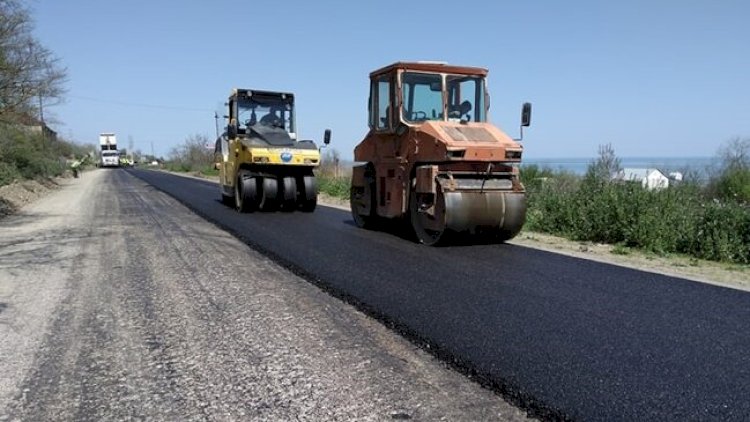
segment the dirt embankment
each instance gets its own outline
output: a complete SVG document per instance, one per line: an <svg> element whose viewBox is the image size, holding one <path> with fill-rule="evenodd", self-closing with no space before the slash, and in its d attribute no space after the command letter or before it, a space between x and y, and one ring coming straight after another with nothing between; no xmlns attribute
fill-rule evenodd
<svg viewBox="0 0 750 422"><path fill-rule="evenodd" d="M0 186L0 218L4 216L12 214L16 212L25 205L30 203L54 190L58 189L66 179L44 179L40 180L30 180L19 182L4 186Z"/></svg>

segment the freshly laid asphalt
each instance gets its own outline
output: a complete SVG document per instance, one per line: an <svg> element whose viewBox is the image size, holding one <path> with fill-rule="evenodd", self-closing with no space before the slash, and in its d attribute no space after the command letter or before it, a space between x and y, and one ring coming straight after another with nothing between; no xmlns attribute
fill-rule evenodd
<svg viewBox="0 0 750 422"><path fill-rule="evenodd" d="M355 228L348 212L320 206L314 213L262 213L240 214L220 203L217 184L152 171L128 170L133 174L172 196L196 212L307 279L375 317L540 418L595 421L634 420L749 420L750 412L750 296L746 292L510 245L482 245L433 248L422 246L395 232L371 231Z"/></svg>

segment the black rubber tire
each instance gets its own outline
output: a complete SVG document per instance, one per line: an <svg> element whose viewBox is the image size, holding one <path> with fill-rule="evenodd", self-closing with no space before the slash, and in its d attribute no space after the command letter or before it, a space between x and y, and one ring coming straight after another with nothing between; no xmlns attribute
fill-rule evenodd
<svg viewBox="0 0 750 422"><path fill-rule="evenodd" d="M313 212L317 205L317 182L315 176L303 176L302 179L300 201L300 209L304 212Z"/></svg>
<svg viewBox="0 0 750 422"><path fill-rule="evenodd" d="M275 211L278 207L278 183L276 178L268 177L262 177L260 183L261 188L259 197L260 201L259 208L263 211Z"/></svg>
<svg viewBox="0 0 750 422"><path fill-rule="evenodd" d="M284 211L290 212L295 210L297 205L297 185L295 177L288 176L281 179L281 191L279 195L281 209Z"/></svg>
<svg viewBox="0 0 750 422"><path fill-rule="evenodd" d="M300 210L303 212L314 212L317 206L317 197L313 197L312 199L307 199L303 200L300 206Z"/></svg>
<svg viewBox="0 0 750 422"><path fill-rule="evenodd" d="M352 187L350 193L350 207L353 220L358 227L366 229L372 229L376 227L376 223L378 219L376 212L377 202L376 204L375 173L374 168L370 167L365 171L365 184L363 196L370 199L370 212L366 215L357 213L354 201L354 191L355 187Z"/></svg>
<svg viewBox="0 0 750 422"><path fill-rule="evenodd" d="M355 206L353 202L353 197L354 195L352 187L352 191L350 194L350 202L351 214L354 222L357 227L367 229L372 228L373 224L374 217L371 215L366 215L360 214L355 210ZM365 196L367 193L367 188L365 191Z"/></svg>
<svg viewBox="0 0 750 422"><path fill-rule="evenodd" d="M258 207L257 179L248 172L246 171L240 171L235 186L235 193L234 200L236 210L241 213L254 212Z"/></svg>

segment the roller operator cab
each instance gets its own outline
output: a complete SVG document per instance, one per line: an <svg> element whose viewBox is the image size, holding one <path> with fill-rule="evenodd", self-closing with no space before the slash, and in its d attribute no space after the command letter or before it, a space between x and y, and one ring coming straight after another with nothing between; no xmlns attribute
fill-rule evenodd
<svg viewBox="0 0 750 422"><path fill-rule="evenodd" d="M487 70L482 68L455 66L442 63L398 62L370 73L369 122L370 131L354 150L354 160L359 163L353 170L351 193L351 212L354 220L359 227L372 226L375 221L405 218L409 221L419 242L430 245L447 242L457 234L496 241L505 241L515 236L524 224L526 211L525 190L519 179L518 165L521 161L522 145L488 122L489 97L486 86ZM530 124L531 104L525 103L522 109L521 129Z"/></svg>
<svg viewBox="0 0 750 422"><path fill-rule="evenodd" d="M294 95L287 93L241 89L235 89L229 97L228 106L228 123L225 133L217 139L215 146L215 167L219 170L221 195L223 203L234 206L239 212L249 212L257 210L313 211L317 203L317 186L313 169L320 164L320 154L318 146L312 140L297 140ZM325 130L324 144L330 143L330 130Z"/></svg>

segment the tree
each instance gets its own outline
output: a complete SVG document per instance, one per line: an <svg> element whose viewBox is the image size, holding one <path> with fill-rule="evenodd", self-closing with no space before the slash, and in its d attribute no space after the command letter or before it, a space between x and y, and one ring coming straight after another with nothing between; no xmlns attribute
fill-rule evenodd
<svg viewBox="0 0 750 422"><path fill-rule="evenodd" d="M608 181L621 170L621 161L616 155L611 143L598 146L598 158L593 162L589 164L586 175L586 178L600 181Z"/></svg>
<svg viewBox="0 0 750 422"><path fill-rule="evenodd" d="M716 192L720 198L726 199L742 203L750 203L750 138L740 139L739 137L731 140L719 149L719 158L722 164L722 170L715 182L715 186Z"/></svg>
<svg viewBox="0 0 750 422"><path fill-rule="evenodd" d="M732 139L719 149L719 155L724 169L733 170L741 170L750 169L750 138L746 138L742 139L738 137Z"/></svg>
<svg viewBox="0 0 750 422"><path fill-rule="evenodd" d="M210 165L213 161L213 152L212 143L207 136L200 134L196 134L188 137L183 144L175 147L170 151L169 160L187 170L196 170Z"/></svg>
<svg viewBox="0 0 750 422"><path fill-rule="evenodd" d="M29 11L17 0L0 0L0 120L14 122L29 118L36 111L41 112L42 103L55 103L60 101L64 92L63 84L66 80L66 69L61 67L59 59L54 56L52 52L40 44L32 35L33 26Z"/></svg>
<svg viewBox="0 0 750 422"><path fill-rule="evenodd" d="M339 170L340 160L340 153L335 149L327 149L321 158L321 165L320 172L333 177L339 177L340 169Z"/></svg>

